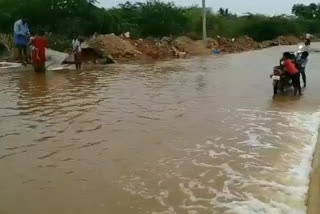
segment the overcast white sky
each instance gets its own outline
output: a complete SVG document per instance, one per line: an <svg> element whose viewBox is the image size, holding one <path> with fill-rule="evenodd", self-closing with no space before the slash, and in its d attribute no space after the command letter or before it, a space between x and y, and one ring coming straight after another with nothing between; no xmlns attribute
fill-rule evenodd
<svg viewBox="0 0 320 214"><path fill-rule="evenodd" d="M233 13L242 14L248 12L255 13L259 13L272 15L279 14L290 14L293 4L300 3L306 3L308 4L313 2L317 2L317 0L259 0L207 0L207 6L213 8L215 11L221 7L225 8L229 8ZM167 1L173 2L181 6L189 6L197 4L201 6L201 0L162 0ZM112 7L122 3L126 2L126 0L99 0L101 6L106 7ZM142 2L146 0L130 0L131 2L138 1Z"/></svg>

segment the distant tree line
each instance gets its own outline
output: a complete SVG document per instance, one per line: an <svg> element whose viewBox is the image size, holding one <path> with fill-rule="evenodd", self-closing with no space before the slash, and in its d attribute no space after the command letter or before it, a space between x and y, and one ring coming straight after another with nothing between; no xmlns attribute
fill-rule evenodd
<svg viewBox="0 0 320 214"><path fill-rule="evenodd" d="M152 0L141 3L132 3L128 2L109 9L99 8L96 0L0 0L0 33L12 33L14 21L22 17L26 17L29 21L31 31L35 33L40 29L64 36L69 38L76 35L89 35L96 32L104 34L109 33L121 34L128 31L135 37L156 37L169 36L188 35L194 38L201 38L202 24L201 13L201 9L195 6L191 7L181 7L177 6L173 3L165 3L158 0ZM267 16L255 14L247 14L240 16L231 13L229 9L220 8L217 14L208 9L208 35L214 37L217 35L228 37L237 37L243 35L247 35L259 41L272 39L280 35L292 34L299 35L307 32L315 34L320 33L320 4L314 4L306 5L298 4L293 6L292 12L293 16Z"/></svg>

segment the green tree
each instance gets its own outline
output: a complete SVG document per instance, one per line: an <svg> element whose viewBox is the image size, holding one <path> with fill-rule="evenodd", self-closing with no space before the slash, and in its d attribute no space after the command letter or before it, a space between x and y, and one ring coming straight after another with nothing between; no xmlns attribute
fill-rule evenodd
<svg viewBox="0 0 320 214"><path fill-rule="evenodd" d="M320 17L320 4L316 4L312 3L313 4L306 5L302 4L298 4L294 5L292 9L292 13L296 16L300 18L309 19L319 19Z"/></svg>

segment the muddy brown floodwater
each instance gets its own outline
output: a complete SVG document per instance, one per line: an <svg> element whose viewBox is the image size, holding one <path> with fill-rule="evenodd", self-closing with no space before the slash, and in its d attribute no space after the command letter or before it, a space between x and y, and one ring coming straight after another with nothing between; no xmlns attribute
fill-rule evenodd
<svg viewBox="0 0 320 214"><path fill-rule="evenodd" d="M16 71L0 70L0 214L9 214L161 214L306 214L305 200L308 189L312 155L318 134L320 94L320 54L312 50L307 72L309 85L303 97L296 98L287 93L273 99L270 75L273 65L277 64L282 51L295 49L297 47L279 47L237 54L205 57L137 65L117 65L83 71L48 72L44 76L28 71ZM312 48L320 48L317 43Z"/></svg>

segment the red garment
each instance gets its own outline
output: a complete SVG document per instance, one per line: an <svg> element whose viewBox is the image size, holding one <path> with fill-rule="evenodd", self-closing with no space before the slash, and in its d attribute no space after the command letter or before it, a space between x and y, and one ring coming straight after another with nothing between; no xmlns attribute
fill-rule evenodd
<svg viewBox="0 0 320 214"><path fill-rule="evenodd" d="M284 61L284 65L290 75L294 75L298 73L298 70L295 65L292 61L293 60L288 59Z"/></svg>
<svg viewBox="0 0 320 214"><path fill-rule="evenodd" d="M44 37L38 36L33 39L32 43L34 46L34 50L32 52L32 59L34 64L39 65L44 65L46 60L46 57L45 50L48 44L48 42L46 38Z"/></svg>

